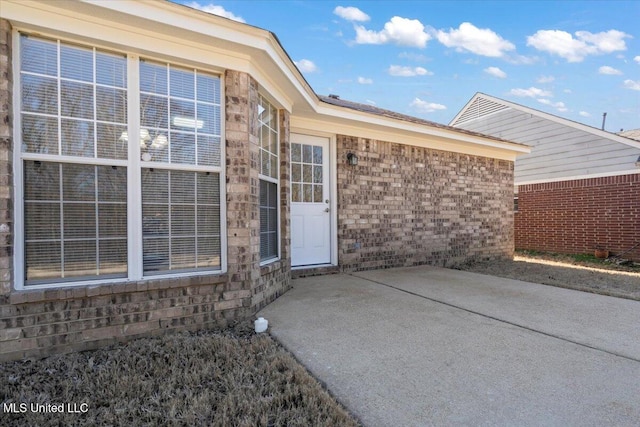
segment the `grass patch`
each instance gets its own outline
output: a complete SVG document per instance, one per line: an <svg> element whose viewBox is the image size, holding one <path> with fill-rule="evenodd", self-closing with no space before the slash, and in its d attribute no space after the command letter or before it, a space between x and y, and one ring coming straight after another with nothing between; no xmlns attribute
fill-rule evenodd
<svg viewBox="0 0 640 427"><path fill-rule="evenodd" d="M564 254L549 252L544 252L532 250L517 250L514 255L517 255L537 259L554 261L585 266L620 271L628 271L635 272L640 271L640 268L634 264L628 265L619 265L609 260L596 258L593 254Z"/></svg>
<svg viewBox="0 0 640 427"><path fill-rule="evenodd" d="M250 323L246 322L230 330L172 334L161 337L140 339L124 344L93 351L53 356L39 361L23 361L0 364L0 399L3 403L50 404L86 404L86 413L3 413L0 417L0 425L25 426L73 425L100 426L122 425L141 426L196 426L355 426L359 425L294 358L267 334L254 335Z"/></svg>

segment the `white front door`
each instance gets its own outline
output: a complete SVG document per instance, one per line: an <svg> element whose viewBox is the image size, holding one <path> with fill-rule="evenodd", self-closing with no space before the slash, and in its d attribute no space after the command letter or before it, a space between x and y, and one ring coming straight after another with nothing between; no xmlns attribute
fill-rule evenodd
<svg viewBox="0 0 640 427"><path fill-rule="evenodd" d="M297 134L291 133L291 140L291 236L292 266L301 266L327 264L331 263L331 213L329 174L329 138Z"/></svg>

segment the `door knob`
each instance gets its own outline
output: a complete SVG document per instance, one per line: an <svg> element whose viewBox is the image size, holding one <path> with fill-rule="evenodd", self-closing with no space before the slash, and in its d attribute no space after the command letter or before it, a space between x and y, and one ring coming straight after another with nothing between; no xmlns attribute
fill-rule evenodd
<svg viewBox="0 0 640 427"><path fill-rule="evenodd" d="M326 213L330 212L330 208L327 208L323 211L326 212L328 212Z"/></svg>

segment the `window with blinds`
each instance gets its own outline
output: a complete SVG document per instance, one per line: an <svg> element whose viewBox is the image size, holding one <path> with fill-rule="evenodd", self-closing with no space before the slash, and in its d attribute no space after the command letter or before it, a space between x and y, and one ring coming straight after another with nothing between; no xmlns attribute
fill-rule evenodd
<svg viewBox="0 0 640 427"><path fill-rule="evenodd" d="M278 203L279 175L278 110L266 100L263 96L259 96L258 109L258 118L260 129L260 243L261 261L278 258Z"/></svg>
<svg viewBox="0 0 640 427"><path fill-rule="evenodd" d="M20 251L15 255L22 265L22 278L25 286L117 278L140 279L149 274L221 269L221 211L220 207L221 139L220 80L218 76L159 62L151 62L95 48L21 34L19 48L20 86L19 137L16 146L21 158L16 178L17 194L23 201ZM142 254L129 254L132 239L141 239ZM139 87L130 87L127 76L132 69L138 72ZM131 111L139 112L139 125L127 122ZM141 202L140 208L132 210L127 200ZM140 177L131 180L132 171Z"/></svg>

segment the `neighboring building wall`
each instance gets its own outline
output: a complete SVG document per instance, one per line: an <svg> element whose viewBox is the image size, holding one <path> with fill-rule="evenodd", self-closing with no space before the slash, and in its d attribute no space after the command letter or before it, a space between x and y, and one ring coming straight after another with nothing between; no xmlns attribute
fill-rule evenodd
<svg viewBox="0 0 640 427"><path fill-rule="evenodd" d="M338 171L338 241L339 263L342 270L349 271L429 264L450 266L470 259L508 257L513 256L513 162L416 147L380 141L337 135ZM348 152L356 153L360 159L357 166L349 166L345 160Z"/></svg>
<svg viewBox="0 0 640 427"><path fill-rule="evenodd" d="M167 331L202 329L249 317L290 287L290 230L287 200L289 196L288 156L289 144L288 113L281 111L281 217L281 260L260 267L257 141L257 83L247 74L229 70L224 77L226 118L227 228L228 273L224 274L145 280L131 283L15 291L12 274L13 261L12 218L12 122L11 29L8 21L0 19L0 279L0 361L24 358L39 358L55 353L86 350L138 337L158 335Z"/></svg>
<svg viewBox="0 0 640 427"><path fill-rule="evenodd" d="M615 255L621 254L640 243L640 174L627 175L525 185L519 186L518 193L519 210L515 217L515 244L517 249L521 249L575 254L580 253L593 253L596 246L600 246ZM640 261L640 246L636 249L623 255L622 258Z"/></svg>

